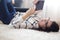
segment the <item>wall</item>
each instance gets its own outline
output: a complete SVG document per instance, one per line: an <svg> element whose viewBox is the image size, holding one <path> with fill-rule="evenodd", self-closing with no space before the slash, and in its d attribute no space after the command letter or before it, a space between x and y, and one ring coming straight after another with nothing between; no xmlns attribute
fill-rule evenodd
<svg viewBox="0 0 60 40"><path fill-rule="evenodd" d="M32 5L33 1L34 0L22 0L22 3L21 8L30 8L33 4Z"/></svg>
<svg viewBox="0 0 60 40"><path fill-rule="evenodd" d="M45 0L44 9L43 10L45 17L49 17L53 20L55 20L60 19L60 1L58 0Z"/></svg>

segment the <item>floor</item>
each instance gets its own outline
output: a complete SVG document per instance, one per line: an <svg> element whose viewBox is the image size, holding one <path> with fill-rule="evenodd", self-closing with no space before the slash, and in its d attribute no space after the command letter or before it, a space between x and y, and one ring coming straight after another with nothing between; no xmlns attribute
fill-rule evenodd
<svg viewBox="0 0 60 40"><path fill-rule="evenodd" d="M39 31L26 29L12 29L7 26L7 25L0 24L0 40L60 40L60 32L54 32L56 33L50 32L50 33Z"/></svg>

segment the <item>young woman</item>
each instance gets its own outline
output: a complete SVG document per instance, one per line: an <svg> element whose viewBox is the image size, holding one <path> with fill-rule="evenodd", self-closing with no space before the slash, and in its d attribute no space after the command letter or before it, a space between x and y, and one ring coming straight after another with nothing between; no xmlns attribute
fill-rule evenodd
<svg viewBox="0 0 60 40"><path fill-rule="evenodd" d="M40 30L38 31L42 30L41 31L49 32L53 31L51 32L58 32L59 30L59 26L56 22L52 21L49 19L39 19L39 16L38 16L34 14L35 12L36 6L34 5L33 7L28 10L25 14L21 16L22 15L18 14L14 17L9 25L10 27L19 28L24 28L29 29ZM32 16L32 14L33 14L33 15ZM38 19L40 20L37 20Z"/></svg>

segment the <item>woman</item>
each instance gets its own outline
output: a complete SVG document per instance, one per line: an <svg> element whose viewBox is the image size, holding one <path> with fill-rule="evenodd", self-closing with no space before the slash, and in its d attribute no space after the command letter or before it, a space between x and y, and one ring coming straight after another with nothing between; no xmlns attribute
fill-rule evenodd
<svg viewBox="0 0 60 40"><path fill-rule="evenodd" d="M17 14L13 19L9 25L10 27L19 28L24 28L29 29L40 30L38 31L42 30L41 31L49 32L53 31L51 32L58 32L59 30L59 25L55 22L50 20L50 18L48 19L39 19L39 17L33 13L35 13L36 6L34 6L28 10L25 14L21 16L20 14ZM35 15L32 15L33 14ZM37 21L37 19L38 19L38 20Z"/></svg>

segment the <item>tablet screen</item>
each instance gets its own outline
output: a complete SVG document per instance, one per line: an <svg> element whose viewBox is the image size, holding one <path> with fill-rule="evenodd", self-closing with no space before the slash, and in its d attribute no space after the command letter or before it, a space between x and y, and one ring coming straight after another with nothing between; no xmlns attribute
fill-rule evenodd
<svg viewBox="0 0 60 40"><path fill-rule="evenodd" d="M44 1L38 1L36 5L36 10L42 10L44 5Z"/></svg>

